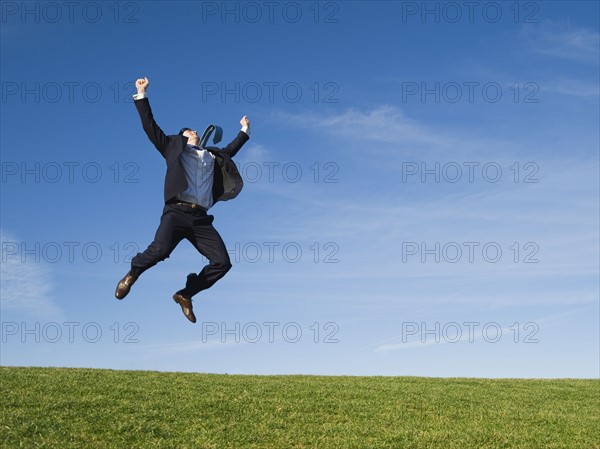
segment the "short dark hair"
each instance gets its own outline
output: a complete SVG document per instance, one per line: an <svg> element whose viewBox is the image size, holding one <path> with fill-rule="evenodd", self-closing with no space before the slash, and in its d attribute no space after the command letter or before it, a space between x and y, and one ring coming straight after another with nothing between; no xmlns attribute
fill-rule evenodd
<svg viewBox="0 0 600 449"><path fill-rule="evenodd" d="M191 130L191 128L187 127L182 128L179 132L179 135L183 135L184 132L188 130Z"/></svg>

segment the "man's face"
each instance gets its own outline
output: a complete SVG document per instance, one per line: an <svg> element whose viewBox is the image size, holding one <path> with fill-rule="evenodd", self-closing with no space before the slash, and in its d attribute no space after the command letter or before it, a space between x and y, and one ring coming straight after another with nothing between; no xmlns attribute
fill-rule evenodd
<svg viewBox="0 0 600 449"><path fill-rule="evenodd" d="M187 137L187 138L192 140L194 139L198 139L198 135L196 131L194 130L187 130L183 132L183 136Z"/></svg>

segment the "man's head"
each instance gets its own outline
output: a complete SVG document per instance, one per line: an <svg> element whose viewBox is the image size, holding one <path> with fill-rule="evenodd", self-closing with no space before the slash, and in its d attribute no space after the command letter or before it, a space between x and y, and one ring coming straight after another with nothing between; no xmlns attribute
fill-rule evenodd
<svg viewBox="0 0 600 449"><path fill-rule="evenodd" d="M179 135L182 135L188 138L188 143L192 145L198 145L199 141L199 137L196 131L191 129L192 128L185 127L180 130Z"/></svg>

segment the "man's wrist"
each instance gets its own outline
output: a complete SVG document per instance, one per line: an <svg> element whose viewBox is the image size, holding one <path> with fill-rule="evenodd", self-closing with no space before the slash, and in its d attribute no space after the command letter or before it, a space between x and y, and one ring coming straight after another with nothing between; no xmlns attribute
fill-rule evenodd
<svg viewBox="0 0 600 449"><path fill-rule="evenodd" d="M147 96L146 92L138 92L137 94L133 95L133 99L136 100L138 100L146 98Z"/></svg>
<svg viewBox="0 0 600 449"><path fill-rule="evenodd" d="M246 125L247 126L242 126L241 131L245 133L250 137L250 127Z"/></svg>

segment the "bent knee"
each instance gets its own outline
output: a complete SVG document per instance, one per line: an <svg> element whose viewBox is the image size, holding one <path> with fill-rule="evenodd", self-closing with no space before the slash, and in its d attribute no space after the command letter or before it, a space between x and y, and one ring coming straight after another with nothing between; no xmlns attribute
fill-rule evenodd
<svg viewBox="0 0 600 449"><path fill-rule="evenodd" d="M223 260L225 261L220 261L212 263L213 268L219 271L223 274L227 273L232 267L230 260Z"/></svg>
<svg viewBox="0 0 600 449"><path fill-rule="evenodd" d="M169 257L170 253L168 249L162 246L153 243L149 247L147 251L151 254L152 258L158 261L162 261Z"/></svg>

